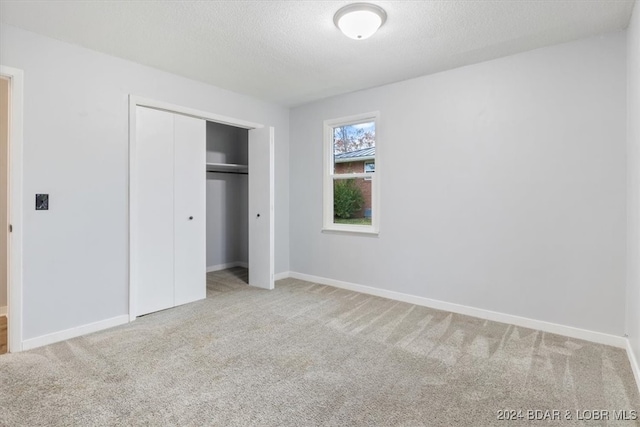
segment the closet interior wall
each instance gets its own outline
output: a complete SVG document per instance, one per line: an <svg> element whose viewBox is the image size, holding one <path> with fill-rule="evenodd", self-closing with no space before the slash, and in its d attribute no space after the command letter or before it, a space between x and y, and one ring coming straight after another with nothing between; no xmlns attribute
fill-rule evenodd
<svg viewBox="0 0 640 427"><path fill-rule="evenodd" d="M207 199L206 246L207 271L213 271L234 266L248 266L248 175L244 173L207 172L206 195ZM212 122L207 122L206 129L206 145L207 149L206 158L207 163L241 164L248 165L248 130Z"/></svg>

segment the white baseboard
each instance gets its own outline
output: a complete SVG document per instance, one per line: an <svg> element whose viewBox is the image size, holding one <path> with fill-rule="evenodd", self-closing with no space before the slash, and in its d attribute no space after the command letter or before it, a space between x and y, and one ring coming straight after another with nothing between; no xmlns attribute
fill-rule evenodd
<svg viewBox="0 0 640 427"><path fill-rule="evenodd" d="M1 306L0 309L0 316L7 316L8 311L7 310L7 306Z"/></svg>
<svg viewBox="0 0 640 427"><path fill-rule="evenodd" d="M478 308L392 291L306 274L291 271L289 277L297 279L331 286L344 289L381 297L413 304L499 322L556 334L620 348L625 348L627 344L627 339L623 337L547 322Z"/></svg>
<svg viewBox="0 0 640 427"><path fill-rule="evenodd" d="M283 272L277 273L274 275L274 281L276 281L284 279L291 277L291 272L287 271Z"/></svg>
<svg viewBox="0 0 640 427"><path fill-rule="evenodd" d="M627 353L631 366L636 382L639 391L640 393L640 366L639 361L631 345L631 343L627 338L626 349Z"/></svg>
<svg viewBox="0 0 640 427"><path fill-rule="evenodd" d="M212 266L208 266L206 270L208 272L212 272L231 268L236 267L241 267L248 268L248 263L244 262L236 261L237 262L233 262L216 265Z"/></svg>
<svg viewBox="0 0 640 427"><path fill-rule="evenodd" d="M129 315L124 315L80 326L57 332L22 341L22 350L24 351L43 346L66 340L88 334L117 326L128 323L129 319Z"/></svg>

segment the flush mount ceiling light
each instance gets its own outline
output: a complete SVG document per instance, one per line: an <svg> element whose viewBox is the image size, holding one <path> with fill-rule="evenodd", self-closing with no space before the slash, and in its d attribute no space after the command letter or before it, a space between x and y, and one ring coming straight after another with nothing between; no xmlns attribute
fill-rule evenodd
<svg viewBox="0 0 640 427"><path fill-rule="evenodd" d="M346 6L338 10L334 16L334 23L346 36L356 40L361 40L366 39L373 35L384 23L387 17L386 12L380 7L372 4L364 3L355 3Z"/></svg>

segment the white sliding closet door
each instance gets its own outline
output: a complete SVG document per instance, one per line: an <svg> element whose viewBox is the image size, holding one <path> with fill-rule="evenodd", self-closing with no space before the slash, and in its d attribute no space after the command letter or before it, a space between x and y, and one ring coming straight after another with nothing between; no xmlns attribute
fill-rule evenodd
<svg viewBox="0 0 640 427"><path fill-rule="evenodd" d="M175 195L174 200L175 226L175 306L201 299L206 298L206 235L205 231L206 223L206 124L204 120L175 114L175 138L174 181Z"/></svg>
<svg viewBox="0 0 640 427"><path fill-rule="evenodd" d="M168 308L174 306L174 127L173 115L162 111L138 107L136 111L136 188L131 190L137 194L137 214L134 219L137 229L135 252L137 291L137 303L136 316Z"/></svg>
<svg viewBox="0 0 640 427"><path fill-rule="evenodd" d="M274 128L269 126L264 128L254 129L248 131L249 147L249 247L249 285L269 289L274 289L274 170L273 166L274 160Z"/></svg>
<svg viewBox="0 0 640 427"><path fill-rule="evenodd" d="M136 290L134 315L139 316L205 298L206 294L205 172L206 128L205 120L143 107L136 107L135 175L132 179L136 186L130 189L135 192L135 206L132 220L135 230L132 247L134 264L132 268Z"/></svg>

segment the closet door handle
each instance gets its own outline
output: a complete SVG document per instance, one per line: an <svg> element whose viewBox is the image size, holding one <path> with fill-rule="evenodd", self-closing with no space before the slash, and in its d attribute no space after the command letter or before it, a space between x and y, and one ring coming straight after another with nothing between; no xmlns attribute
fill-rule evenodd
<svg viewBox="0 0 640 427"><path fill-rule="evenodd" d="M193 220L193 216L191 216L187 219L192 220Z"/></svg>

